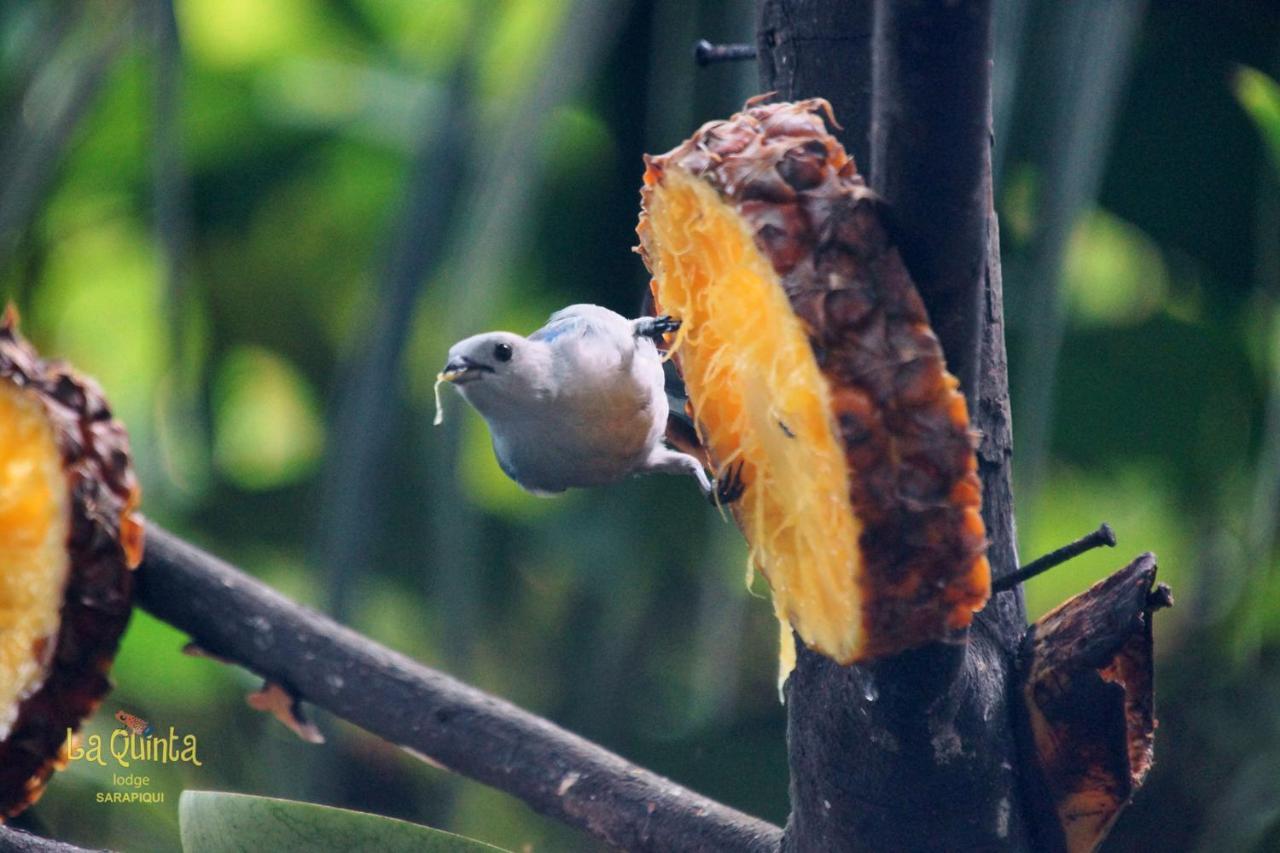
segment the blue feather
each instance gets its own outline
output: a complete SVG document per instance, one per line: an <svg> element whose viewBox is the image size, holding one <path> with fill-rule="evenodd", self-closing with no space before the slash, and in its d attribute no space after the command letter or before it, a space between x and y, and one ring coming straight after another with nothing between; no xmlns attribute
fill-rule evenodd
<svg viewBox="0 0 1280 853"><path fill-rule="evenodd" d="M579 317L566 317L553 321L529 335L529 340L541 341L546 343L550 343L567 336L581 336L586 334L589 329L589 324Z"/></svg>

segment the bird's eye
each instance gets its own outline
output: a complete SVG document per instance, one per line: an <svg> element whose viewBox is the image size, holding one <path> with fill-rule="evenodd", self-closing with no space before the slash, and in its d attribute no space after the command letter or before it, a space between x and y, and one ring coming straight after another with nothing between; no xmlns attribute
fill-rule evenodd
<svg viewBox="0 0 1280 853"><path fill-rule="evenodd" d="M493 353L495 358L500 362L507 362L512 358L513 352L511 345L506 343L500 343L495 345Z"/></svg>

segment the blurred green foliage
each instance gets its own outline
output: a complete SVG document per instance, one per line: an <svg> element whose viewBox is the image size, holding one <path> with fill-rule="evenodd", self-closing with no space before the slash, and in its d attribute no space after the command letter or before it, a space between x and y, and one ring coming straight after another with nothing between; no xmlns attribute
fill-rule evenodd
<svg viewBox="0 0 1280 853"><path fill-rule="evenodd" d="M1266 144L1277 174L1280 175L1280 84L1259 70L1245 67L1238 70L1234 80L1236 96L1255 123Z"/></svg>
<svg viewBox="0 0 1280 853"><path fill-rule="evenodd" d="M25 330L45 353L65 357L100 380L132 432L148 513L316 608L340 607L352 626L426 663L441 666L718 799L778 822L787 816L784 716L774 691L776 631L768 605L745 590L743 544L686 482L659 477L546 502L518 491L496 467L483 423L448 392L444 427L433 428L432 382L451 340L486 327L528 331L567 302L595 302L635 314L647 276L632 253L642 152L666 150L703 121L729 113L757 89L751 64L697 70L688 56L692 39L751 40L752 4L714 0L611 3L604 0L178 0L177 126L157 126L165 2L38 2L0 5L0 295L22 308ZM1249 802L1255 815L1280 815L1280 732L1274 711L1280 688L1280 491L1280 249L1280 102L1275 83L1280 11L1264 1L1151 5L1142 20L1098 192L1072 226L1059 277L1067 324L1053 382L1055 408L1043 478L1017 515L1024 561L1110 521L1121 547L1083 557L1028 585L1029 610L1037 616L1144 549L1154 550L1180 604L1158 622L1161 725L1152 782L1118 825L1110 850L1210 848ZM322 802L406 818L519 849L592 849L592 844L505 796L428 766L322 713L328 746L310 747L242 701L258 685L244 672L180 652L185 637L138 613L116 663L117 688L88 730L109 733L116 708L199 737L205 765L154 767L165 806L95 804L106 770L77 763L57 779L35 813L62 839L129 850L175 849L180 789L215 788ZM1061 70L1036 66L1048 0L1032 1L1000 191L1013 373L1030 346L1020 296L1029 248L1057 200L1042 193L1047 110ZM425 172L427 200L456 196L402 318L406 344L380 372L358 373L377 341L409 189ZM321 487L327 463L378 434L387 439L362 472L373 498L360 504L358 560L330 566L318 543L336 491ZM338 423L339 399L366 382L389 392L355 429ZM452 141L463 158L443 175L417 168L421 158ZM1266 820L1231 849L1266 850L1279 831ZM161 181L155 163L167 150L182 168Z"/></svg>
<svg viewBox="0 0 1280 853"><path fill-rule="evenodd" d="M220 471L229 481L246 490L260 490L277 488L303 478L313 471L323 444L323 430L314 394L306 380L292 365L267 350L256 347L237 347L225 356L213 380L211 400L213 409L214 458Z"/></svg>

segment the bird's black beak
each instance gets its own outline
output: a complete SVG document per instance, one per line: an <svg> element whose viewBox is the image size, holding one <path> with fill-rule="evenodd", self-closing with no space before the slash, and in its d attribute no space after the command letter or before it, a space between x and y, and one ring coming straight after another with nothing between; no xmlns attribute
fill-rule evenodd
<svg viewBox="0 0 1280 853"><path fill-rule="evenodd" d="M440 378L453 384L459 385L479 379L486 373L494 373L494 368L466 357L450 359L440 374Z"/></svg>

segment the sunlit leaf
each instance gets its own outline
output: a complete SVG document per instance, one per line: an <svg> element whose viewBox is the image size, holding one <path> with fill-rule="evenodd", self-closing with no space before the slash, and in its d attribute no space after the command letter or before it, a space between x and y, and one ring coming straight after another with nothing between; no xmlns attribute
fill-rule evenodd
<svg viewBox="0 0 1280 853"><path fill-rule="evenodd" d="M304 377L282 357L261 348L241 347L233 350L223 359L214 382L214 459L219 469L241 487L252 490L269 489L296 481L312 471L323 447L323 426L313 392Z"/></svg>
<svg viewBox="0 0 1280 853"><path fill-rule="evenodd" d="M46 351L68 360L100 381L107 391L118 415L136 431L145 432L159 377L169 363L168 336L165 329L164 298L159 266L153 247L142 229L115 212L113 201L91 195L76 206L68 202L59 210L57 223L50 226L52 244L43 286L35 294L35 317L41 328L51 331L53 340L45 346Z"/></svg>
<svg viewBox="0 0 1280 853"><path fill-rule="evenodd" d="M1236 97L1253 120L1262 135L1278 177L1280 177L1280 84L1274 79L1255 69L1245 67L1238 70L1234 79L1234 86Z"/></svg>
<svg viewBox="0 0 1280 853"><path fill-rule="evenodd" d="M557 110L548 126L544 144L548 156L547 165L549 176L553 179L558 175L565 175L572 179L582 180L584 171L590 173L607 167L615 151L615 144L609 127L598 114L579 106L566 106Z"/></svg>
<svg viewBox="0 0 1280 853"><path fill-rule="evenodd" d="M194 66L184 79L188 103L198 105L198 109L187 109L183 115L184 156L192 169L214 169L248 161L264 147L265 139L259 128L255 99L249 97L244 80L236 76L211 73Z"/></svg>
<svg viewBox="0 0 1280 853"><path fill-rule="evenodd" d="M196 59L211 66L227 69L241 68L280 58L287 53L303 48L315 49L324 36L330 36L332 31L325 27L325 18L317 14L317 7L305 0L184 0L177 11L182 40Z"/></svg>
<svg viewBox="0 0 1280 853"><path fill-rule="evenodd" d="M554 42L554 34L563 19L568 6L567 0L511 0L502 5L501 13L495 16L491 27L487 28L488 38L481 51L479 69L479 87L484 94L505 100L522 93L537 76L540 64L545 58L548 47Z"/></svg>
<svg viewBox="0 0 1280 853"><path fill-rule="evenodd" d="M481 842L420 825L372 814L294 801L210 791L183 791L179 804L179 818L183 849L187 853L240 853L247 850L305 850L311 853L346 853L353 850L375 850L385 853L481 853L501 849Z"/></svg>
<svg viewBox="0 0 1280 853"><path fill-rule="evenodd" d="M1168 291L1168 276L1159 248L1138 228L1099 208L1095 209L1082 218L1072 236L1064 265L1064 282L1072 317L1079 322L1110 325L1130 325L1140 323L1162 308Z"/></svg>
<svg viewBox="0 0 1280 853"><path fill-rule="evenodd" d="M467 46L467 35L474 17L491 11L492 3L478 3L473 0L434 0L430 3L419 0L357 0L357 4L401 57L413 63L429 73L441 75L457 61Z"/></svg>
<svg viewBox="0 0 1280 853"><path fill-rule="evenodd" d="M150 142L151 124L149 108L143 93L151 84L152 66L138 53L126 53L104 70L104 77L93 109L82 118L85 133L74 144L74 156L67 158L65 183L61 189L75 204L82 198L107 191L128 192L147 176L148 160L139 156L122 156L122 152L146 151Z"/></svg>
<svg viewBox="0 0 1280 853"><path fill-rule="evenodd" d="M1157 552L1160 581L1170 583L1176 596L1197 573L1192 561L1196 552L1171 489L1159 470L1136 464L1118 470L1081 472L1064 466L1054 467L1037 495L1036 504L1019 513L1020 557L1024 563L1083 536L1105 521L1111 525L1119 541L1116 549L1098 548L1026 583L1025 588L1029 616L1034 619L1118 569L1140 552L1151 550ZM1156 622L1158 632L1170 632L1184 619L1185 609L1175 608Z"/></svg>
<svg viewBox="0 0 1280 853"><path fill-rule="evenodd" d="M270 121L279 121L302 125L316 125L325 126L351 120L365 105L370 94L366 80L367 70L353 63L290 57L262 75L256 92L264 108L263 112Z"/></svg>
<svg viewBox="0 0 1280 853"><path fill-rule="evenodd" d="M440 87L390 69L340 60L306 58L285 60L259 76L255 94L262 107L262 113L271 122L308 129L339 129L385 144L392 144L401 154L415 150L423 143L422 134L436 128L430 120L439 109L443 94Z"/></svg>

